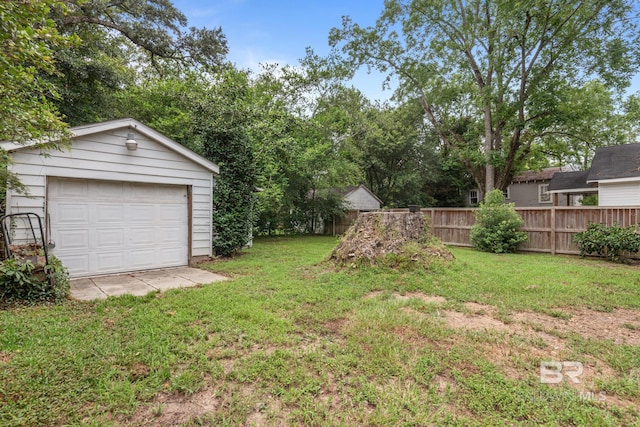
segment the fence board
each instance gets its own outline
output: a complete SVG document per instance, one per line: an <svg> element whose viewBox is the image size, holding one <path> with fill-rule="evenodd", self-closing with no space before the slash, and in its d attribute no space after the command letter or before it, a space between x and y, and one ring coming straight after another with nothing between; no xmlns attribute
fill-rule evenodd
<svg viewBox="0 0 640 427"><path fill-rule="evenodd" d="M351 225L355 222L359 215L359 211L355 210L345 212L344 216L332 218L333 220L325 221L324 228L324 234L331 235L341 235L345 233Z"/></svg>

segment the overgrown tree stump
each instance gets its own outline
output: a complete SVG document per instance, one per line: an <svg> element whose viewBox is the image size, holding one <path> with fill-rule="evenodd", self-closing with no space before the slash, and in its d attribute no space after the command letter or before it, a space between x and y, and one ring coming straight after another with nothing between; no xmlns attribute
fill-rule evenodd
<svg viewBox="0 0 640 427"><path fill-rule="evenodd" d="M339 265L347 265L353 267L361 265L376 265L394 268L429 268L445 265L454 258L450 251L444 246L440 240L431 233L429 218L422 212L375 212L362 214L347 231L340 242L331 253L330 259Z"/></svg>

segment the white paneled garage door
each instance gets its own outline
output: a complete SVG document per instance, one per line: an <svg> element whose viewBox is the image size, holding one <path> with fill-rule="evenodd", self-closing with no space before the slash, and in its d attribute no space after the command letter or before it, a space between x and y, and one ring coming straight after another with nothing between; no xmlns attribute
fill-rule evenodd
<svg viewBox="0 0 640 427"><path fill-rule="evenodd" d="M50 238L55 244L53 252L69 270L72 277L123 272L148 269L188 265L188 203L187 186L181 186L89 180L83 179L49 178L47 189Z"/></svg>

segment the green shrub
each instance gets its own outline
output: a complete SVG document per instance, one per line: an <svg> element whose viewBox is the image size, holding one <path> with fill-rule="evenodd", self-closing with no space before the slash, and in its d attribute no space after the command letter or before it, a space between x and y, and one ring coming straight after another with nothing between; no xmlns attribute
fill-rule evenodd
<svg viewBox="0 0 640 427"><path fill-rule="evenodd" d="M38 302L58 302L68 297L70 289L68 272L59 259L50 254L49 259L49 265L45 266L35 265L29 260L23 260L12 258L0 262L0 300L7 301Z"/></svg>
<svg viewBox="0 0 640 427"><path fill-rule="evenodd" d="M503 253L508 253L515 252L521 244L527 241L528 237L526 233L519 230L524 222L515 210L513 203L509 204L504 204L504 197L503 192L497 189L488 193L483 203L481 203L475 215L476 223L472 226L470 236L472 245L476 248L486 252Z"/></svg>
<svg viewBox="0 0 640 427"><path fill-rule="evenodd" d="M611 261L618 262L622 260L622 254L627 253L633 254L640 251L640 235L637 234L637 226L625 227L621 227L617 225L609 226L596 223L590 223L585 231L578 233L574 236L574 240L578 246L582 257L593 254L605 257Z"/></svg>
<svg viewBox="0 0 640 427"><path fill-rule="evenodd" d="M598 195L596 194L591 194L593 195L584 196L581 200L580 202L582 206L598 206Z"/></svg>

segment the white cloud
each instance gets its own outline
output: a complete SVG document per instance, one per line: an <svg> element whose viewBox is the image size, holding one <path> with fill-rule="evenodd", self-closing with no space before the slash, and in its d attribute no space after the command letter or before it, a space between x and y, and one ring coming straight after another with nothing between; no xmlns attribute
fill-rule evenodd
<svg viewBox="0 0 640 427"><path fill-rule="evenodd" d="M249 48L234 52L230 52L230 60L242 69L248 69L255 73L259 73L262 69L261 64L277 65L281 67L298 63L290 58L278 57L259 49Z"/></svg>

